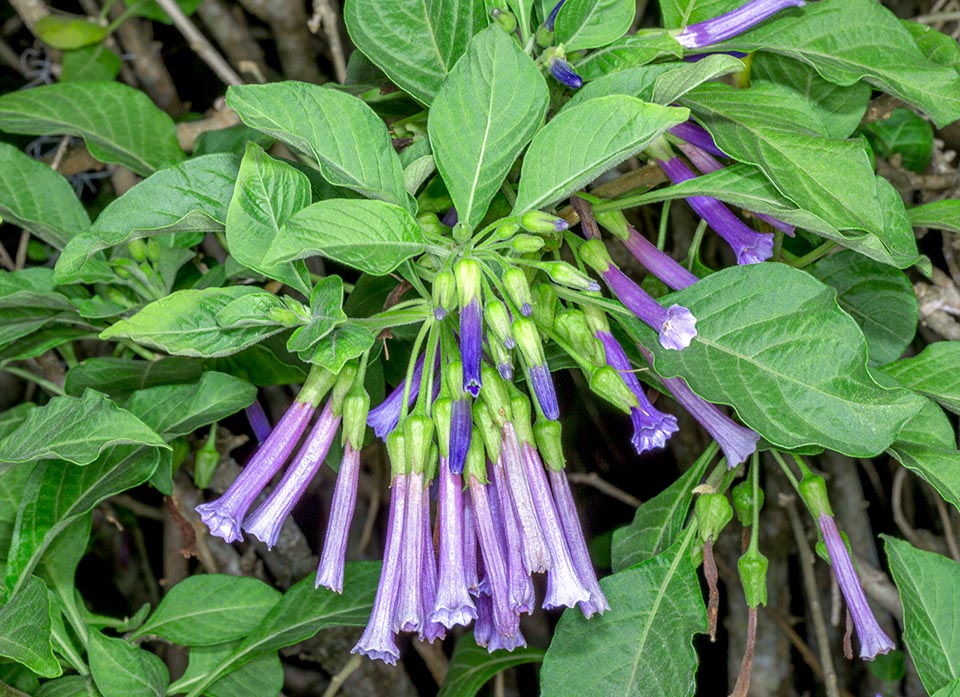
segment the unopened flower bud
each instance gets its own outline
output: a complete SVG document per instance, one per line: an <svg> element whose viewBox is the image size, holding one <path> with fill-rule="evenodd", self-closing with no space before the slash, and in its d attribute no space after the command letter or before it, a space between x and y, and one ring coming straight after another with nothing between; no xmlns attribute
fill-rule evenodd
<svg viewBox="0 0 960 697"><path fill-rule="evenodd" d="M595 215L596 221L612 234L623 240L627 239L629 235L629 225L622 211L616 210L599 213Z"/></svg>
<svg viewBox="0 0 960 697"><path fill-rule="evenodd" d="M158 240L153 237L147 238L147 260L155 263L159 262L162 254L162 249Z"/></svg>
<svg viewBox="0 0 960 697"><path fill-rule="evenodd" d="M490 409L481 399L474 406L473 412L475 427L474 435L479 435L483 440L483 444L487 452L492 454L495 458L500 452L501 445L500 428L494 419Z"/></svg>
<svg viewBox="0 0 960 697"><path fill-rule="evenodd" d="M569 225L564 219L538 210L527 211L521 218L520 226L529 232L541 234L547 234L561 232L568 229Z"/></svg>
<svg viewBox="0 0 960 697"><path fill-rule="evenodd" d="M732 520L733 510L725 495L717 493L707 493L699 495L695 504L695 514L698 525L698 530L700 538L703 542L716 541L723 528Z"/></svg>
<svg viewBox="0 0 960 697"><path fill-rule="evenodd" d="M636 396L626 384L617 370L608 365L604 365L593 372L589 382L590 390L624 413L629 414L631 409L639 407L639 403Z"/></svg>
<svg viewBox="0 0 960 697"><path fill-rule="evenodd" d="M511 267L503 274L503 282L507 292L511 299L519 309L521 314L525 317L529 317L532 312L532 296L529 284L524 271L517 267Z"/></svg>
<svg viewBox="0 0 960 697"><path fill-rule="evenodd" d="M500 240L507 240L512 238L520 229L519 223L514 222L502 224L496 228L495 237Z"/></svg>
<svg viewBox="0 0 960 697"><path fill-rule="evenodd" d="M534 235L524 234L520 234L513 237L511 241L511 246L512 250L520 254L527 254L536 252L544 247L544 240L540 237Z"/></svg>
<svg viewBox="0 0 960 697"><path fill-rule="evenodd" d="M482 375L485 388L482 395L482 399L490 409L491 416L498 425L502 425L504 422L512 419L509 394L506 384L497 371L485 363L482 368Z"/></svg>
<svg viewBox="0 0 960 697"><path fill-rule="evenodd" d="M491 16L497 24L499 24L502 29L509 34L513 33L517 27L517 20L511 12L496 8L491 12Z"/></svg>
<svg viewBox="0 0 960 697"><path fill-rule="evenodd" d="M811 514L817 520L822 513L832 517L833 513L829 501L825 480L821 477L812 473L808 470L804 475L798 486L800 495Z"/></svg>
<svg viewBox="0 0 960 697"><path fill-rule="evenodd" d="M527 317L517 317L512 324L512 331L514 338L521 353L528 363L535 365L542 365L545 361L540 337L535 323Z"/></svg>
<svg viewBox="0 0 960 697"><path fill-rule="evenodd" d="M444 270L437 273L433 282L432 292L434 305L434 314L437 319L443 319L450 310L454 309L456 301L456 287L455 278L452 271Z"/></svg>
<svg viewBox="0 0 960 697"><path fill-rule="evenodd" d="M546 283L540 283L535 285L531 288L531 292L533 299L533 313L532 317L539 326L546 327L550 327L554 324L554 319L558 304L556 293L550 284Z"/></svg>
<svg viewBox="0 0 960 697"><path fill-rule="evenodd" d="M511 323L508 310L503 302L494 298L486 303L484 309L484 314L487 326L501 343L507 348L513 348L515 344L511 331Z"/></svg>
<svg viewBox="0 0 960 697"><path fill-rule="evenodd" d="M559 82L572 89L578 89L583 86L583 81L566 59L558 56L548 59L549 69L553 77Z"/></svg>
<svg viewBox="0 0 960 697"><path fill-rule="evenodd" d="M553 470L560 471L564 469L565 465L562 443L562 428L560 422L543 418L538 418L533 427L537 447L544 462Z"/></svg>
<svg viewBox="0 0 960 697"><path fill-rule="evenodd" d="M145 241L140 238L131 239L127 244L128 250L132 258L137 262L144 262L147 257L147 246Z"/></svg>
<svg viewBox="0 0 960 697"><path fill-rule="evenodd" d="M738 571L748 606L752 608L767 604L767 588L766 579L768 564L767 557L756 551L749 551L738 559Z"/></svg>
<svg viewBox="0 0 960 697"><path fill-rule="evenodd" d="M514 373L511 351L493 334L488 334L487 339L488 345L498 371L501 377L508 382L512 382Z"/></svg>
<svg viewBox="0 0 960 697"><path fill-rule="evenodd" d="M554 262L543 262L540 266L550 277L553 281L561 285L577 290L595 292L600 292L600 285L584 273L567 263L562 261Z"/></svg>
<svg viewBox="0 0 960 697"><path fill-rule="evenodd" d="M470 239L472 232L471 228L467 223L460 221L453 226L453 237L457 242L464 243Z"/></svg>
<svg viewBox="0 0 960 697"><path fill-rule="evenodd" d="M564 341L572 346L579 356L584 358L593 364L599 366L605 364L605 359L602 347L597 340L594 332L589 326L584 312L574 309L566 309L557 314L553 326L554 330Z"/></svg>
<svg viewBox="0 0 960 697"><path fill-rule="evenodd" d="M741 525L745 527L752 525L755 511L762 509L764 501L764 495L762 490L758 488L756 500L754 499L752 483L748 481L743 481L734 487L732 491L733 508Z"/></svg>
<svg viewBox="0 0 960 697"><path fill-rule="evenodd" d="M406 463L407 471L419 474L423 474L427 469L431 447L433 443L434 423L432 419L423 414L413 413L403 422L403 427Z"/></svg>

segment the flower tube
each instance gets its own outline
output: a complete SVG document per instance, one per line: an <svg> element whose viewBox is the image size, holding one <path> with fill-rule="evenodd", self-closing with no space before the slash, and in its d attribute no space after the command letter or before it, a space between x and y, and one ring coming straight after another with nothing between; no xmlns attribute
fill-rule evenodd
<svg viewBox="0 0 960 697"><path fill-rule="evenodd" d="M686 49L697 49L724 41L743 33L788 7L799 7L805 5L804 0L753 0L742 6L715 18L688 26L673 37Z"/></svg>

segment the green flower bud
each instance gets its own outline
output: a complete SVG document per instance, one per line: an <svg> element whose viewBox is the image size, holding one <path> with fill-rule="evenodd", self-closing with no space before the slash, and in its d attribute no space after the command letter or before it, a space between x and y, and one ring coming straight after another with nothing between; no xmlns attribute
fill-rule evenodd
<svg viewBox="0 0 960 697"><path fill-rule="evenodd" d="M496 239L503 240L511 239L520 229L519 224L512 222L503 224L496 228L496 232L495 233Z"/></svg>
<svg viewBox="0 0 960 697"><path fill-rule="evenodd" d="M432 290L433 300L435 307L435 314L437 309L442 310L443 315L455 308L456 298L456 287L454 274L450 271L444 270L437 273L434 279Z"/></svg>
<svg viewBox="0 0 960 697"><path fill-rule="evenodd" d="M512 333L517 346L524 358L529 364L538 366L546 363L539 334L535 323L527 317L517 317L512 324Z"/></svg>
<svg viewBox="0 0 960 697"><path fill-rule="evenodd" d="M114 272L120 279L127 280L133 276L128 268L130 264L129 260L120 258L112 260L112 263Z"/></svg>
<svg viewBox="0 0 960 697"><path fill-rule="evenodd" d="M521 234L513 237L511 241L511 246L512 250L521 254L527 254L536 252L544 247L544 240L537 236L525 234Z"/></svg>
<svg viewBox="0 0 960 697"><path fill-rule="evenodd" d="M127 295L117 287L109 287L103 292L103 296L110 302L121 307L131 307L131 302Z"/></svg>
<svg viewBox="0 0 960 697"><path fill-rule="evenodd" d="M151 237L147 239L147 259L152 262L155 263L159 262L162 254L162 249L159 242L156 238Z"/></svg>
<svg viewBox="0 0 960 697"><path fill-rule="evenodd" d="M460 243L464 243L468 241L472 234L472 230L468 224L460 220L453 228L453 239Z"/></svg>
<svg viewBox="0 0 960 697"><path fill-rule="evenodd" d="M511 34L517 29L517 20L511 12L497 9L494 9L491 15L497 24L499 24L502 29L509 34Z"/></svg>
<svg viewBox="0 0 960 697"><path fill-rule="evenodd" d="M473 413L475 428L475 433L481 437L487 453L494 459L500 456L501 442L500 427L494 419L490 408L481 400L474 403Z"/></svg>
<svg viewBox="0 0 960 697"><path fill-rule="evenodd" d="M464 470L465 480L472 476L480 482L486 484L488 481L486 463L486 458L483 445L484 441L477 429L474 429L471 439L470 446L467 453ZM491 456L497 458L499 450Z"/></svg>
<svg viewBox="0 0 960 697"><path fill-rule="evenodd" d="M533 427L537 448L544 462L553 470L559 471L565 468L565 459L562 444L562 430L560 422L544 418L538 418Z"/></svg>
<svg viewBox="0 0 960 697"><path fill-rule="evenodd" d="M566 262L560 261L554 262L543 262L540 266L550 277L553 281L561 285L577 290L595 292L600 292L600 285L588 276Z"/></svg>
<svg viewBox="0 0 960 697"><path fill-rule="evenodd" d="M145 261L140 264L140 269L142 273L147 280L152 283L156 283L158 279L157 274L152 265L148 262Z"/></svg>
<svg viewBox="0 0 960 697"><path fill-rule="evenodd" d="M530 399L515 389L511 397L511 406L513 413L513 417L512 422L518 437L521 443L525 442L535 446L535 437L531 426L532 414Z"/></svg>
<svg viewBox="0 0 960 697"><path fill-rule="evenodd" d="M717 493L707 493L699 495L695 504L695 514L698 525L698 530L700 538L703 542L716 541L723 528L732 520L733 510L725 495Z"/></svg>
<svg viewBox="0 0 960 697"><path fill-rule="evenodd" d="M767 558L759 552L748 552L738 559L738 571L748 606L752 608L767 604L767 588L766 579L768 564Z"/></svg>
<svg viewBox="0 0 960 697"><path fill-rule="evenodd" d="M595 215L596 221L612 234L623 240L629 239L629 225L623 213L617 210L600 213Z"/></svg>
<svg viewBox="0 0 960 697"><path fill-rule="evenodd" d="M734 510L741 525L745 527L752 525L755 510L761 510L764 502L764 494L762 490L758 489L758 495L756 501L754 500L752 483L745 480L734 487L732 491L732 497Z"/></svg>
<svg viewBox="0 0 960 697"><path fill-rule="evenodd" d="M554 32L541 25L536 31L535 38L537 45L541 48L547 48L553 45L554 41Z"/></svg>
<svg viewBox="0 0 960 697"><path fill-rule="evenodd" d="M422 474L426 471L429 461L430 448L433 442L434 428L434 421L425 415L418 413L413 413L403 423L406 463L407 471Z"/></svg>
<svg viewBox="0 0 960 697"><path fill-rule="evenodd" d="M417 216L417 221L423 231L427 234L432 234L436 236L446 236L446 227L442 225L436 213L425 213Z"/></svg>
<svg viewBox="0 0 960 697"><path fill-rule="evenodd" d="M574 309L566 309L557 314L553 327L555 332L567 343L573 347L577 354L597 366L603 366L606 362L602 346L588 324L586 316L582 311Z"/></svg>
<svg viewBox="0 0 960 697"><path fill-rule="evenodd" d="M489 408L492 418L499 426L508 420L512 420L512 413L509 393L506 384L494 368L484 363L481 374L484 388L481 392L481 399Z"/></svg>
<svg viewBox="0 0 960 697"><path fill-rule="evenodd" d="M406 458L406 448L405 437L403 428L396 428L389 433L386 440L386 444L391 466L391 477L409 473Z"/></svg>
<svg viewBox="0 0 960 697"><path fill-rule="evenodd" d="M354 388L346 396L343 401L343 422L342 444L350 444L355 450L359 450L363 444L370 403L370 397L361 384L355 383Z"/></svg>
<svg viewBox="0 0 960 697"><path fill-rule="evenodd" d="M458 259L454 266L454 272L459 303L462 308L467 305L473 300L478 298L481 288L481 269L479 263L476 259L469 257Z"/></svg>
<svg viewBox="0 0 960 697"><path fill-rule="evenodd" d="M593 239L585 242L580 248L579 252L581 260L600 274L608 269L611 263L611 260L603 241L598 239Z"/></svg>
<svg viewBox="0 0 960 697"><path fill-rule="evenodd" d="M565 231L569 226L568 223L562 218L537 210L533 210L526 213L521 217L520 226L529 232L541 234L548 234Z"/></svg>
<svg viewBox="0 0 960 697"><path fill-rule="evenodd" d="M639 407L639 403L635 395L626 384L617 370L608 365L604 365L593 372L589 382L590 390L624 413L630 414L630 409Z"/></svg>
<svg viewBox="0 0 960 697"><path fill-rule="evenodd" d="M540 283L533 286L531 289L533 300L533 313L532 317L537 324L542 327L553 327L554 319L558 306L558 300L555 291L551 285L547 283Z"/></svg>
<svg viewBox="0 0 960 697"><path fill-rule="evenodd" d="M144 262L147 257L147 246L145 241L139 237L135 239L131 240L127 243L128 250L132 258L137 262Z"/></svg>
<svg viewBox="0 0 960 697"><path fill-rule="evenodd" d="M431 414L436 426L436 432L439 445L439 453L444 457L449 457L449 451L450 432L452 409L452 400L447 396L442 396L435 400L432 407Z"/></svg>
<svg viewBox="0 0 960 697"><path fill-rule="evenodd" d="M825 482L823 478L814 474L808 470L798 485L800 495L814 519L818 520L821 513L824 513L832 517L833 513L830 504Z"/></svg>
<svg viewBox="0 0 960 697"><path fill-rule="evenodd" d="M529 317L532 312L532 296L529 284L524 271L517 267L511 267L503 274L503 283L510 298L519 309L521 315Z"/></svg>
<svg viewBox="0 0 960 697"><path fill-rule="evenodd" d="M506 346L512 347L515 343L511 333L511 323L508 311L505 304L501 300L494 299L487 302L484 308L484 315L487 326L491 329L498 340Z"/></svg>

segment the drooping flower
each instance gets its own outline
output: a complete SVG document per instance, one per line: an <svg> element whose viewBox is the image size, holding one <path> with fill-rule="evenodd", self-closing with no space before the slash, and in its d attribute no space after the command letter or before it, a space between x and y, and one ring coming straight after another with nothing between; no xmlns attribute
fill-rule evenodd
<svg viewBox="0 0 960 697"><path fill-rule="evenodd" d="M687 26L674 37L681 45L688 49L702 48L735 37L786 8L804 6L804 0L752 0L747 4L713 19Z"/></svg>
<svg viewBox="0 0 960 697"><path fill-rule="evenodd" d="M509 420L501 426L501 449L500 454L504 471L506 476L505 488L509 491L519 522L521 533L521 549L527 574L548 571L552 565L550 550L540 523L540 519L530 488L515 428Z"/></svg>
<svg viewBox="0 0 960 697"><path fill-rule="evenodd" d="M403 395L405 390L406 378L376 407L370 410L367 419L367 423L374 431L377 437L385 441L387 437L396 427L399 421L402 408ZM419 393L424 369L425 356L421 354L417 359L415 363L408 395L407 407L413 404Z"/></svg>
<svg viewBox="0 0 960 697"><path fill-rule="evenodd" d="M719 157L727 157L726 153L719 149L709 132L697 123L688 120L669 129L670 133L699 148L712 155Z"/></svg>
<svg viewBox="0 0 960 697"><path fill-rule="evenodd" d="M572 89L578 89L583 86L583 81L566 59L558 56L553 56L548 61L549 69L553 77L559 82Z"/></svg>
<svg viewBox="0 0 960 697"><path fill-rule="evenodd" d="M482 384L480 369L481 367L483 332L483 315L480 298L481 274L479 263L473 258L459 259L454 268L460 305L459 346L463 368L462 375L462 389L475 397L479 395Z"/></svg>
<svg viewBox="0 0 960 697"><path fill-rule="evenodd" d="M559 407L554 385L535 323L527 317L517 317L513 323L513 333L519 349L525 360L531 389L544 415L551 420L559 419Z"/></svg>
<svg viewBox="0 0 960 697"><path fill-rule="evenodd" d="M521 549L521 536L518 518L509 491L501 458L489 463L488 472L490 481L489 486L496 494L490 504L495 524L503 533L503 547L506 564L511 608L519 613L532 613L535 603L535 596L531 577L524 567Z"/></svg>
<svg viewBox="0 0 960 697"><path fill-rule="evenodd" d="M688 287L697 281L697 277L668 255L660 250L648 240L628 225L628 237L622 241L624 245L643 266L672 290L678 290Z"/></svg>
<svg viewBox="0 0 960 697"><path fill-rule="evenodd" d="M467 625L478 616L476 607L469 593L465 557L464 512L461 475L453 472L441 454L438 477L440 481L437 513L440 543L439 577L435 603L428 619L449 628L458 625Z"/></svg>
<svg viewBox="0 0 960 697"><path fill-rule="evenodd" d="M749 264L758 263L770 258L773 253L773 235L755 232L732 213L729 208L717 199L706 196L690 196L686 200L698 215L704 219L731 247L736 255L738 264ZM671 157L667 159L657 159L658 163L674 184L694 178L695 174L677 157Z"/></svg>
<svg viewBox="0 0 960 697"><path fill-rule="evenodd" d="M845 601L860 642L860 657L866 660L873 660L879 654L884 654L894 649L895 645L879 625L868 603L844 541L832 517L825 512L820 512L818 521L825 545L839 586Z"/></svg>
<svg viewBox="0 0 960 697"><path fill-rule="evenodd" d="M658 332L660 343L665 349L680 350L688 346L697 333L696 328L696 319L688 309L676 304L666 309L644 291L613 264L601 240L593 239L583 244L580 251L581 258L599 273L615 296L640 319Z"/></svg>
<svg viewBox="0 0 960 697"><path fill-rule="evenodd" d="M324 586L338 593L343 593L344 566L349 530L355 509L360 465L359 451L348 441L344 446L344 453L337 476L336 484L315 583L315 587Z"/></svg>

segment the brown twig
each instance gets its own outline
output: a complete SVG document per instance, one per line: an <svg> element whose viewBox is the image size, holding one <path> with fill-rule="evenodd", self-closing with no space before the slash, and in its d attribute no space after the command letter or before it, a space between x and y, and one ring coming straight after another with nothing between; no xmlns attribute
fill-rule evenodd
<svg viewBox="0 0 960 697"><path fill-rule="evenodd" d="M317 83L324 81L316 63L316 56L313 38L307 28L307 18L304 4L299 0L240 0L241 5L249 12L270 25L285 78Z"/></svg>
<svg viewBox="0 0 960 697"><path fill-rule="evenodd" d="M50 10L42 0L10 0L10 3L30 31L35 34L34 28L37 22L44 17L50 14Z"/></svg>
<svg viewBox="0 0 960 697"><path fill-rule="evenodd" d="M308 22L308 27L314 35L322 27L329 46L337 82L344 83L346 79L346 61L339 31L339 15L334 5L328 0L313 0L313 15Z"/></svg>
<svg viewBox="0 0 960 697"><path fill-rule="evenodd" d="M567 475L570 482L589 485L595 488L605 494L635 508L639 507L642 503L642 501L612 484L602 479L596 472L584 473L576 473L572 472Z"/></svg>
<svg viewBox="0 0 960 697"><path fill-rule="evenodd" d="M197 14L222 50L231 64L237 67L238 72L249 74L256 82L265 83L267 69L263 51L259 45L253 38L243 18L242 10L237 6L221 0L205 0L197 7Z"/></svg>
<svg viewBox="0 0 960 697"><path fill-rule="evenodd" d="M750 684L750 679L752 672L755 648L758 608L752 607L748 609L748 621L746 637L746 645L740 669L736 683L730 697L747 697Z"/></svg>
<svg viewBox="0 0 960 697"><path fill-rule="evenodd" d="M717 585L719 576L713 550L712 537L703 543L703 566L705 579L708 587L708 603L707 607L708 633L711 643L716 643L717 622L719 610L719 590Z"/></svg>
<svg viewBox="0 0 960 697"><path fill-rule="evenodd" d="M902 506L903 496L903 488L907 473L907 470L903 468L898 468L894 475L892 487L892 509L893 519L898 528L907 540L914 546L920 548L925 548L924 544L914 529L909 523L904 515Z"/></svg>
<svg viewBox="0 0 960 697"><path fill-rule="evenodd" d="M953 526L949 512L939 494L935 492L933 497L944 531L945 539L952 558L956 561L960 563L960 548L958 548L957 541L953 530Z"/></svg>
<svg viewBox="0 0 960 697"><path fill-rule="evenodd" d="M140 86L160 108L172 114L178 114L184 112L184 107L178 95L171 75L160 54L160 44L154 41L151 34L152 30L150 23L135 17L128 17L116 28L116 35L126 52L131 58L130 63ZM118 19L123 13L123 3L117 3L110 8L110 19Z"/></svg>
<svg viewBox="0 0 960 697"><path fill-rule="evenodd" d="M332 677L329 685L323 694L323 697L334 697L346 681L355 671L361 667L363 659L360 654L353 654L340 670Z"/></svg>
<svg viewBox="0 0 960 697"><path fill-rule="evenodd" d="M442 685L449 669L449 663L447 658L443 651L442 644L439 642L428 643L424 641L415 640L413 643L414 648L424 661L431 675L438 686Z"/></svg>
<svg viewBox="0 0 960 697"><path fill-rule="evenodd" d="M157 4L170 16L176 27L187 41L191 48L214 72L226 85L240 85L244 82L227 62L185 14L174 0L156 0Z"/></svg>

